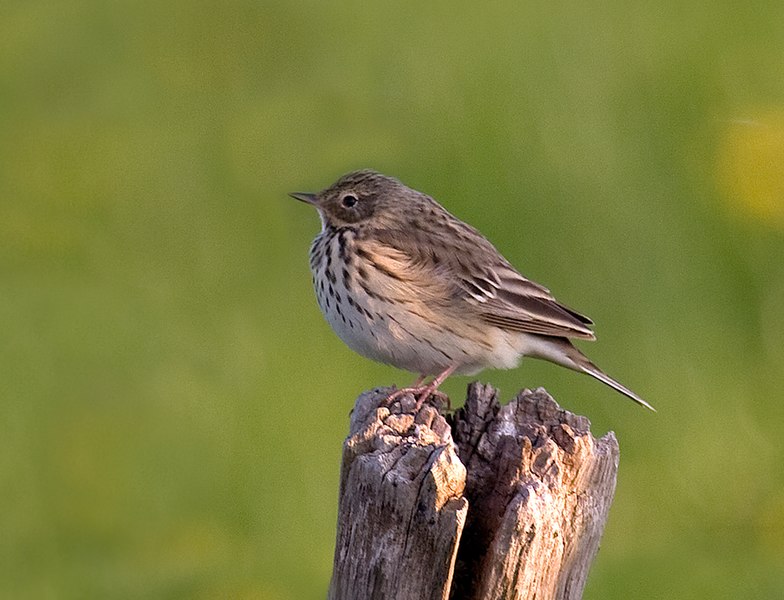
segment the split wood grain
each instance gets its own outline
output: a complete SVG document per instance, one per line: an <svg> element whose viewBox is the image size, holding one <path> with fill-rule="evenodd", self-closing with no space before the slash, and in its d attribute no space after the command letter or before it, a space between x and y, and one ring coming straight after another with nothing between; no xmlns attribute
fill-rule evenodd
<svg viewBox="0 0 784 600"><path fill-rule="evenodd" d="M467 403L448 420L429 404L416 411L414 399L406 396L386 407L384 401L390 389L377 389L360 395L352 413L349 435L344 444L339 501L337 542L329 598L333 600L514 599L579 599L598 548L614 493L619 456L618 444L612 431L597 441L591 434L589 420L562 410L544 390L524 390L503 407L494 388L476 383L469 385Z"/></svg>

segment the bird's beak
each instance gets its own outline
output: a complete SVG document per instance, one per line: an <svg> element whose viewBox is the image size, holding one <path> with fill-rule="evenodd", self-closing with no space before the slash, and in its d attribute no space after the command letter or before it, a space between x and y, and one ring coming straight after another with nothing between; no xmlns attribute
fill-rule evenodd
<svg viewBox="0 0 784 600"><path fill-rule="evenodd" d="M315 205L317 200L317 194L301 192L294 192L289 194L293 198L312 205Z"/></svg>

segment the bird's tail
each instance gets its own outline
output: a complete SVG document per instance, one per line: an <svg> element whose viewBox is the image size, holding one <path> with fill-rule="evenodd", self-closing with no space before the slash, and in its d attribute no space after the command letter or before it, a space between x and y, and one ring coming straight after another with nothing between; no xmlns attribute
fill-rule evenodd
<svg viewBox="0 0 784 600"><path fill-rule="evenodd" d="M654 412L657 412L652 406L632 391L605 373L590 360L566 338L543 338L548 341L540 346L540 351L535 354L536 357L551 361L576 371L586 373L631 399L642 406Z"/></svg>
<svg viewBox="0 0 784 600"><path fill-rule="evenodd" d="M631 390L609 376L588 360L588 365L581 367L581 371L593 377L631 399L642 406L656 413L656 409Z"/></svg>

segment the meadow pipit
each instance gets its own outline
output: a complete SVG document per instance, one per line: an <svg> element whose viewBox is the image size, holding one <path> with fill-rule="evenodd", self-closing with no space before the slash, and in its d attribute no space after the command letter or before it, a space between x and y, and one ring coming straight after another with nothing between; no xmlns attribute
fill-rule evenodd
<svg viewBox="0 0 784 600"><path fill-rule="evenodd" d="M604 373L568 341L572 338L594 340L590 319L558 302L548 289L522 276L480 232L447 212L436 200L378 172L364 170L346 174L332 186L318 193L291 193L293 197L316 207L323 227L310 248L310 264L319 307L336 333L353 350L369 358L420 374L414 385L394 393L412 392L422 404L451 373L472 375L486 368L514 368L523 356L536 357L590 375L647 408L653 408L633 392ZM435 376L429 384L421 384L427 376Z"/></svg>

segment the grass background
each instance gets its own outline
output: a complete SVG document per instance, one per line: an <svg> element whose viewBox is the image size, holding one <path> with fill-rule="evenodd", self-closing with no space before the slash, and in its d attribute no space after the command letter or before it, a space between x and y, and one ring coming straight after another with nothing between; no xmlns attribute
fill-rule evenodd
<svg viewBox="0 0 784 600"><path fill-rule="evenodd" d="M340 448L353 398L365 388L409 381L411 375L365 361L343 346L320 317L311 289L306 249L319 228L316 214L285 196L291 190L319 190L350 169L373 166L435 196L453 212L481 229L523 273L549 286L560 299L595 318L599 341L586 349L597 362L660 409L653 416L592 380L533 360L514 371L483 373L508 398L520 387L545 385L564 406L591 417L595 432L616 431L622 454L617 495L585 598L780 598L784 593L784 142L784 6L779 2L567 2L563 4L441 2L46 1L5 2L0 31L0 598L323 598L331 570ZM459 399L468 380L455 377L444 388Z"/></svg>

